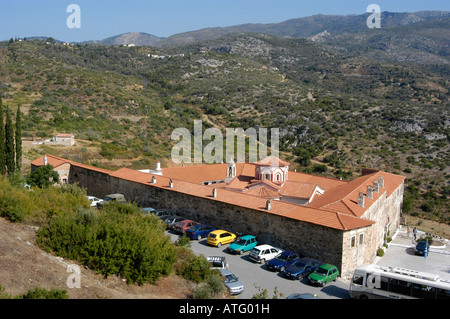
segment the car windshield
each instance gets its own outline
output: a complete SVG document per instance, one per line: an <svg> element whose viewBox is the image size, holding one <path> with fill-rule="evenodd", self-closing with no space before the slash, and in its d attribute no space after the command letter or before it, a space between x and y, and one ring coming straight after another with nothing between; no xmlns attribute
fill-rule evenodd
<svg viewBox="0 0 450 319"><path fill-rule="evenodd" d="M230 274L225 276L225 281L226 283L237 282L238 280L238 279L234 274Z"/></svg>
<svg viewBox="0 0 450 319"><path fill-rule="evenodd" d="M190 227L191 232L192 231L195 231L199 229L201 226L199 225L194 225Z"/></svg>
<svg viewBox="0 0 450 319"><path fill-rule="evenodd" d="M321 268L317 268L317 270L315 272L322 275L327 275L328 271L327 269Z"/></svg>
<svg viewBox="0 0 450 319"><path fill-rule="evenodd" d="M111 197L110 197L106 197L105 196L104 201L110 201L115 199Z"/></svg>
<svg viewBox="0 0 450 319"><path fill-rule="evenodd" d="M306 263L302 261L299 261L294 264L295 266L296 267L302 269L306 267Z"/></svg>
<svg viewBox="0 0 450 319"><path fill-rule="evenodd" d="M242 239L239 240L235 243L238 245L240 245L242 246L246 245L246 240Z"/></svg>
<svg viewBox="0 0 450 319"><path fill-rule="evenodd" d="M426 242L419 242L417 245L417 247L425 247L426 246Z"/></svg>
<svg viewBox="0 0 450 319"><path fill-rule="evenodd" d="M210 232L209 237L212 238L216 238L216 234L211 234Z"/></svg>
<svg viewBox="0 0 450 319"><path fill-rule="evenodd" d="M286 254L281 253L279 254L275 257L277 260L283 261L287 261L288 257L288 255Z"/></svg>

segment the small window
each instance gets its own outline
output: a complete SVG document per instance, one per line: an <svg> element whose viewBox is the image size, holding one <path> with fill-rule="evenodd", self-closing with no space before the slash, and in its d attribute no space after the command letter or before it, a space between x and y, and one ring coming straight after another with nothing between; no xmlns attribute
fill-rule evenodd
<svg viewBox="0 0 450 319"><path fill-rule="evenodd" d="M351 239L351 247L355 247L356 243L356 239L355 236L352 236Z"/></svg>
<svg viewBox="0 0 450 319"><path fill-rule="evenodd" d="M362 234L359 234L359 245L365 244L364 243L364 233L360 233Z"/></svg>
<svg viewBox="0 0 450 319"><path fill-rule="evenodd" d="M354 283L352 284L361 285L363 284L363 281L364 277L360 275L354 275L353 280L352 282Z"/></svg>

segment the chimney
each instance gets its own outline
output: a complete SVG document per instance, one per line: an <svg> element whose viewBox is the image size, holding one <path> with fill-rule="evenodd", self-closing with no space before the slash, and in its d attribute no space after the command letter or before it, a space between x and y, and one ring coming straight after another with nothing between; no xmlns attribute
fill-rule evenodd
<svg viewBox="0 0 450 319"><path fill-rule="evenodd" d="M170 179L169 184L169 188L173 188L173 183L172 179Z"/></svg>
<svg viewBox="0 0 450 319"><path fill-rule="evenodd" d="M384 177L380 175L378 179L379 183L379 187L382 188L384 188Z"/></svg>
<svg viewBox="0 0 450 319"><path fill-rule="evenodd" d="M154 176L152 176L151 184L156 184L156 177Z"/></svg>
<svg viewBox="0 0 450 319"><path fill-rule="evenodd" d="M379 193L379 185L378 180L374 180L373 183L373 190Z"/></svg>
<svg viewBox="0 0 450 319"><path fill-rule="evenodd" d="M367 188L367 196L369 199L373 199L373 187L372 185L368 185Z"/></svg>
<svg viewBox="0 0 450 319"><path fill-rule="evenodd" d="M362 192L360 192L358 196L358 205L364 208L364 200L365 202L364 193Z"/></svg>
<svg viewBox="0 0 450 319"><path fill-rule="evenodd" d="M215 188L213 188L212 196L213 198L217 198L217 189Z"/></svg>
<svg viewBox="0 0 450 319"><path fill-rule="evenodd" d="M48 161L47 157L48 156L44 155L44 166L47 165Z"/></svg>
<svg viewBox="0 0 450 319"><path fill-rule="evenodd" d="M157 171L161 171L161 166L160 161L157 161L156 164L156 169Z"/></svg>
<svg viewBox="0 0 450 319"><path fill-rule="evenodd" d="M271 202L272 201L268 200L266 202L266 208L265 209L269 211L271 210Z"/></svg>

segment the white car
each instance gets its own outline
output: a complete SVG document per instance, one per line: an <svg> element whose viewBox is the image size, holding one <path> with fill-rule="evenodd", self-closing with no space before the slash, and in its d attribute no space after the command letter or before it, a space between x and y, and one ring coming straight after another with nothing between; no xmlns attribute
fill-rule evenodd
<svg viewBox="0 0 450 319"><path fill-rule="evenodd" d="M277 255L283 251L282 249L271 246L271 245L264 244L262 245L257 246L250 251L249 256L252 260L263 264L277 256Z"/></svg>
<svg viewBox="0 0 450 319"><path fill-rule="evenodd" d="M91 202L90 206L93 207L97 207L97 203L102 202L104 201L101 199L99 199L93 196L87 196L88 200Z"/></svg>

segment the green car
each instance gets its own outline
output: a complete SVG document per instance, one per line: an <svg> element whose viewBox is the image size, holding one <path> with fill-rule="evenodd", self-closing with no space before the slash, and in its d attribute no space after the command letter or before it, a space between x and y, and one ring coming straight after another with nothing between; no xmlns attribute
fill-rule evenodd
<svg viewBox="0 0 450 319"><path fill-rule="evenodd" d="M243 254L243 253L252 249L257 245L257 241L255 236L250 235L246 235L241 237L236 241L229 246L228 249L229 252L234 253Z"/></svg>
<svg viewBox="0 0 450 319"><path fill-rule="evenodd" d="M339 274L337 267L329 264L324 264L320 266L315 270L315 271L308 276L310 283L317 285L323 286L327 284L328 282L335 281Z"/></svg>

